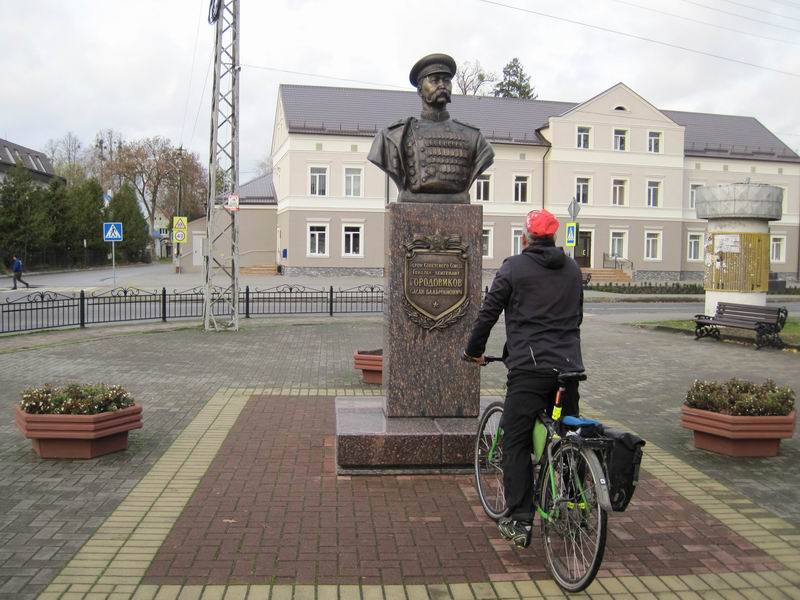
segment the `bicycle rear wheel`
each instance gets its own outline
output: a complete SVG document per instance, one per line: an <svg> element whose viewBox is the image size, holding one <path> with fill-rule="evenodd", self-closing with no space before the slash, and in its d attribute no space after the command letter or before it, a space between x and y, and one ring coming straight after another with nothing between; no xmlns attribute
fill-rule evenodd
<svg viewBox="0 0 800 600"><path fill-rule="evenodd" d="M502 430L499 425L503 414L503 405L500 401L489 405L480 419L475 444L475 475L476 487L480 501L487 515L496 521L507 514L505 501L502 464L503 459L502 442Z"/></svg>
<svg viewBox="0 0 800 600"><path fill-rule="evenodd" d="M541 478L542 483L540 492L541 506L547 516L542 518L542 527L547 563L554 578L560 587L571 593L581 592L594 580L603 558L607 533L607 513L599 504L597 486L604 477L601 465L593 450L563 442L553 451L551 472Z"/></svg>

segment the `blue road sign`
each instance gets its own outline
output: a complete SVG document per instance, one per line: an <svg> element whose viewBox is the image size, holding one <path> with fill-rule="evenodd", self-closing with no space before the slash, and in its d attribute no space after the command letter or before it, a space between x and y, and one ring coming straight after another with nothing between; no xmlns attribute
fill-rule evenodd
<svg viewBox="0 0 800 600"><path fill-rule="evenodd" d="M576 246L577 234L577 222L567 222L566 225L566 247L572 247Z"/></svg>
<svg viewBox="0 0 800 600"><path fill-rule="evenodd" d="M107 242L112 242L123 241L123 227L121 222L107 222L103 224L103 240Z"/></svg>

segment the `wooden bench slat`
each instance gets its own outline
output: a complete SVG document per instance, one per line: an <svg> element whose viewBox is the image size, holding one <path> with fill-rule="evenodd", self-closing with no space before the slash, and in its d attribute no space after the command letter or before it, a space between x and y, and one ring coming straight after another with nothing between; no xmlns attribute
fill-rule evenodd
<svg viewBox="0 0 800 600"><path fill-rule="evenodd" d="M710 335L719 339L719 333L718 326L730 327L751 330L756 332L756 347L760 349L761 345L770 344L780 346L784 345L778 334L782 328L788 316L788 312L785 307L762 307L743 304L718 302L715 315L695 315L694 320L696 325L695 334L696 339Z"/></svg>

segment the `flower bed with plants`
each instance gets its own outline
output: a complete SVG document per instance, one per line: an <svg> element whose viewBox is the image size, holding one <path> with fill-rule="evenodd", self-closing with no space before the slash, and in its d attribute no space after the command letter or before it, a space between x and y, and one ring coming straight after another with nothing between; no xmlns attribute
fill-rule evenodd
<svg viewBox="0 0 800 600"><path fill-rule="evenodd" d="M134 400L129 393L120 386L101 384L70 384L63 387L54 387L46 383L43 387L23 390L20 408L28 414L53 414L92 415L107 412L114 412L134 405Z"/></svg>
<svg viewBox="0 0 800 600"><path fill-rule="evenodd" d="M790 387L778 387L771 379L759 384L734 378L726 382L696 380L688 391L682 410L681 426L694 430L694 447L732 456L777 456L780 439L793 437L795 423L795 393Z"/></svg>
<svg viewBox="0 0 800 600"><path fill-rule="evenodd" d="M16 424L25 436L32 440L33 448L41 458L90 458L126 449L128 442L128 431L142 427L142 407L120 386L100 384L71 384L61 387L48 385L27 389L22 394L22 399L16 409Z"/></svg>

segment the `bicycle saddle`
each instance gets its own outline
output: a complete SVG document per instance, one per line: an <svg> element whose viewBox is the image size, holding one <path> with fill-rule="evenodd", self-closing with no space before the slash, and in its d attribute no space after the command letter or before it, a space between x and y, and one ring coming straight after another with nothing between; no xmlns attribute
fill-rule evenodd
<svg viewBox="0 0 800 600"><path fill-rule="evenodd" d="M583 381L587 379L585 372L581 371L579 372L563 372L558 374L558 380L559 384L564 384L568 382L575 381Z"/></svg>

